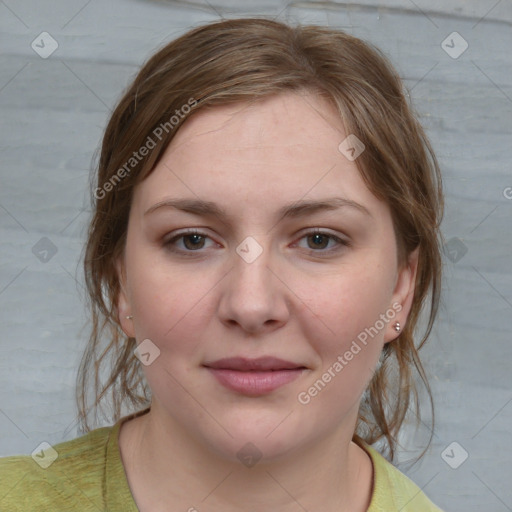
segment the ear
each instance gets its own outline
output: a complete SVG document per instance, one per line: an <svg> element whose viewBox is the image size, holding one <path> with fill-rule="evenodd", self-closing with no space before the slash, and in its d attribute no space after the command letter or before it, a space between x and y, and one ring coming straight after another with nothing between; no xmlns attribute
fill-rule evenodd
<svg viewBox="0 0 512 512"><path fill-rule="evenodd" d="M393 311L396 311L396 315L388 324L384 339L385 344L397 338L401 332L396 331L394 327L396 322L399 322L402 331L406 323L412 304L414 295L419 256L419 246L410 254L406 263L399 269L396 283L391 302Z"/></svg>
<svg viewBox="0 0 512 512"><path fill-rule="evenodd" d="M126 318L132 315L130 299L127 289L127 283L125 266L124 261L124 255L120 255L115 264L119 286L119 291L117 301L118 321L124 333L129 337L135 337L135 332L133 323L133 319Z"/></svg>

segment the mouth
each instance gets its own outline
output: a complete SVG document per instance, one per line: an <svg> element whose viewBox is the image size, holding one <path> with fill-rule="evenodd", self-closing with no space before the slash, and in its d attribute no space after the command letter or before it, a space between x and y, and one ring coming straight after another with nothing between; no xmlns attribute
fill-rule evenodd
<svg viewBox="0 0 512 512"><path fill-rule="evenodd" d="M300 377L307 367L299 364L273 357L263 357L255 359L249 359L238 357L222 359L202 365L207 368L220 384L229 389L248 396L261 396L269 393Z"/></svg>

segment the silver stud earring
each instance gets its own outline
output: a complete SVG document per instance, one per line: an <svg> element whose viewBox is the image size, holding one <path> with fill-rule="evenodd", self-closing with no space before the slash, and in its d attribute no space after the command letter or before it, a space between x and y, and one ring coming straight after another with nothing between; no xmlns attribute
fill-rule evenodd
<svg viewBox="0 0 512 512"><path fill-rule="evenodd" d="M133 315L128 315L127 314L126 319L132 319L133 317Z"/></svg>
<svg viewBox="0 0 512 512"><path fill-rule="evenodd" d="M395 322L394 327L395 331L399 332L401 328L401 327L399 322Z"/></svg>

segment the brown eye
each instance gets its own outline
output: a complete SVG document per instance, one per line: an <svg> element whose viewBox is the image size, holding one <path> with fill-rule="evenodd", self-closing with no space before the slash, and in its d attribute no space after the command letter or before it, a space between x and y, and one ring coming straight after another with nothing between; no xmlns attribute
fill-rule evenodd
<svg viewBox="0 0 512 512"><path fill-rule="evenodd" d="M323 256L333 255L339 251L350 246L350 242L331 233L322 231L316 228L315 230L305 233L299 240L296 245L307 251L312 255Z"/></svg>
<svg viewBox="0 0 512 512"><path fill-rule="evenodd" d="M318 233L307 236L309 248L314 249L322 249L326 248L332 236L324 234Z"/></svg>
<svg viewBox="0 0 512 512"><path fill-rule="evenodd" d="M185 255L189 255L194 252L202 252L201 249L207 249L208 245L207 241L209 240L211 244L215 245L208 235L194 230L192 231L188 230L180 233L166 240L163 244L166 249L172 252L179 253Z"/></svg>
<svg viewBox="0 0 512 512"><path fill-rule="evenodd" d="M204 247L205 239L206 238L201 235L197 234L189 234L191 235L186 235L182 236L184 242L184 246L188 249L193 250L199 249Z"/></svg>

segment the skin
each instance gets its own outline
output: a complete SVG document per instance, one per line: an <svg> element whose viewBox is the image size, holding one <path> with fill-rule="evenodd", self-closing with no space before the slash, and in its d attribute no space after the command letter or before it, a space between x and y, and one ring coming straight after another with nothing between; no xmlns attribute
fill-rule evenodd
<svg viewBox="0 0 512 512"><path fill-rule="evenodd" d="M120 435L120 449L131 490L140 510L208 510L294 511L299 510L366 511L372 494L372 465L367 453L352 442L361 396L374 371L384 344L397 337L393 322L406 323L412 299L418 254L412 253L406 266L398 267L396 241L389 208L368 190L356 166L337 149L347 135L333 107L315 95L286 93L249 105L234 105L196 111L179 130L155 169L134 191L124 255L117 263L122 290L118 300L120 323L125 333L140 342L148 338L160 349L160 356L143 368L154 397L150 413L124 423ZM202 364L232 355L254 358L269 354L307 367L299 378L264 396L249 397L223 387ZM393 304L401 304L401 309L306 406L298 402L298 393L308 390L366 328L373 326L382 314L393 309ZM336 196L358 203L368 211L352 206L306 213L294 218L279 218L278 209L301 200L322 200ZM226 211L226 219L189 213L164 205L145 215L146 210L170 198L210 200ZM249 264L235 250L248 235L257 241L263 252ZM263 456L256 465L248 469L237 459L237 452L250 441ZM190 228L205 234L205 238L175 238ZM316 238L310 232L316 228L345 242L327 236Z"/></svg>

